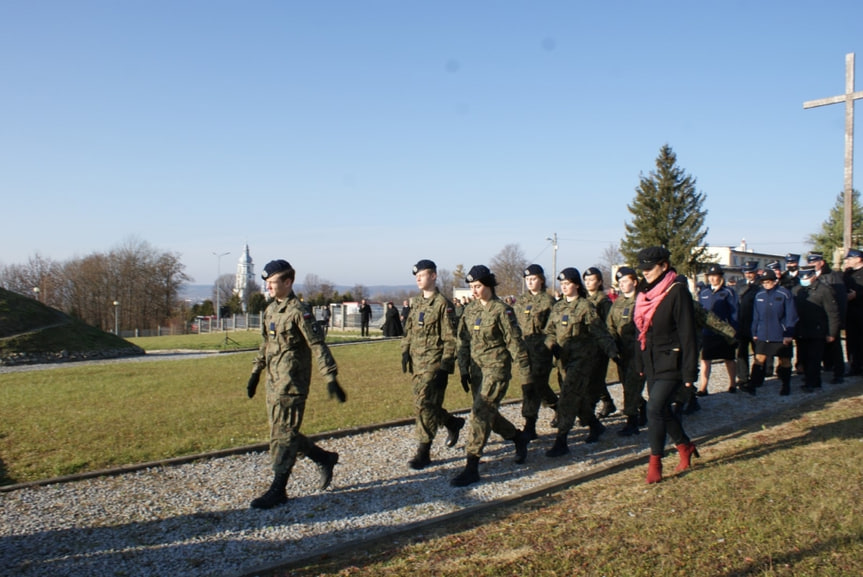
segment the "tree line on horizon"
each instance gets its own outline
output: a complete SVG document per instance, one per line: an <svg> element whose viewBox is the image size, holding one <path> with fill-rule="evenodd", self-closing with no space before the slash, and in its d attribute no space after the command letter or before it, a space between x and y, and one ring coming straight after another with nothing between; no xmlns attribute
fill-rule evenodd
<svg viewBox="0 0 863 577"><path fill-rule="evenodd" d="M195 317L216 314L214 302L220 302L221 315L261 312L267 303L259 285L252 281L247 288L248 301L244 304L234 290L234 275L221 275L214 284L212 300L193 304L180 297L182 287L191 280L186 274L179 254L154 248L149 243L133 238L106 252L97 252L61 263L37 254L24 263L0 266L0 287L32 297L106 331L112 331L116 321L121 329L146 329L186 323ZM619 246L611 245L602 254L598 266L609 283L612 265L634 262L636 253L643 247L663 245L671 252L671 260L681 273L692 276L704 271L711 263L704 241L709 230L706 226L705 194L696 190L696 179L679 167L674 151L666 143L655 160L655 170L640 176L633 201L626 206L633 218L624 224L625 234ZM370 299L399 303L415 294L407 291L373 295L361 284L340 295L333 283L314 274L307 274L299 296L313 306ZM497 294L518 296L523 290L523 271L529 263L518 244L513 243L506 246L487 263L498 279ZM843 246L844 196L842 192L818 232L807 237L813 249L829 256ZM464 283L465 267L459 263L452 272L442 267L438 271L438 285L445 296L452 299L453 287ZM861 212L859 191L853 190L852 246L863 243L863 216Z"/></svg>

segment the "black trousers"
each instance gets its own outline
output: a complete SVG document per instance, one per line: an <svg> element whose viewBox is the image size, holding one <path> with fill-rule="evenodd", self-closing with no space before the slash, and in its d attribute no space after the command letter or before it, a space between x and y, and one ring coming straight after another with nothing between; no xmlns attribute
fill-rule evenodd
<svg viewBox="0 0 863 577"><path fill-rule="evenodd" d="M821 387L821 363L824 353L826 342L824 338L798 338L798 362L802 364L805 384L810 387Z"/></svg>
<svg viewBox="0 0 863 577"><path fill-rule="evenodd" d="M647 405L648 423L648 437L651 454L655 455L664 456L666 437L670 437L675 445L689 442L689 438L685 433L680 421L672 409L671 405L679 389L684 386L681 380L657 380L647 385L649 397Z"/></svg>

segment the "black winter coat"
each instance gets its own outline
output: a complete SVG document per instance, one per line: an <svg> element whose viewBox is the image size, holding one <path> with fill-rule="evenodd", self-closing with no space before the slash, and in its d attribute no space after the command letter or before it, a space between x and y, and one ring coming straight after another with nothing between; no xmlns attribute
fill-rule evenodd
<svg viewBox="0 0 863 577"><path fill-rule="evenodd" d="M680 277L670 287L655 311L652 323L646 334L646 346L644 350L640 350L640 343L636 344L639 353L636 357L636 369L644 376L649 384L658 380L675 380L693 384L697 380L698 357L693 299L687 287L685 277Z"/></svg>

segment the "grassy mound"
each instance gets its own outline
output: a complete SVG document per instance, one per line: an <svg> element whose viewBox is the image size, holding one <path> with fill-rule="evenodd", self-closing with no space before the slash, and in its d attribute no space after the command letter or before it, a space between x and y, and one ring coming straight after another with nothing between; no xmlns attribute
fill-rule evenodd
<svg viewBox="0 0 863 577"><path fill-rule="evenodd" d="M15 362L43 362L144 354L141 348L111 333L107 333L33 299L0 288L0 364L11 364Z"/></svg>

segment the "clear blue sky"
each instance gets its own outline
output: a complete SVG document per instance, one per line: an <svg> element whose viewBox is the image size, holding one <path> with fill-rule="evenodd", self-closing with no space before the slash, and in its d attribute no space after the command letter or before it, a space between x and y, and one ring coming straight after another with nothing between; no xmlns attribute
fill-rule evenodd
<svg viewBox="0 0 863 577"><path fill-rule="evenodd" d="M622 237L640 174L650 173L662 145L669 144L706 199L709 244L731 246L744 239L759 252L805 252L804 238L821 227L843 186L844 104L804 111L802 102L844 93L845 53L857 52L857 90L863 90L863 1L724 1L306 1L0 1L0 187L3 218L0 230L0 264L24 263L35 254L61 261L116 247L132 237L179 254L195 284L212 283L219 263L213 253L231 252L220 263L221 273L232 272L247 241L258 271L269 259L286 258L297 268L300 283L308 272L340 285L410 284L412 263L430 257L442 268L486 263L507 244L518 244L527 258L551 267L550 235L559 235L558 266L588 267ZM855 189L863 188L863 138L858 138Z"/></svg>

